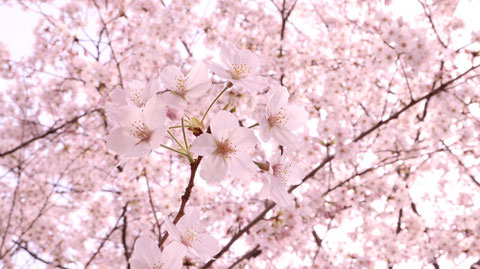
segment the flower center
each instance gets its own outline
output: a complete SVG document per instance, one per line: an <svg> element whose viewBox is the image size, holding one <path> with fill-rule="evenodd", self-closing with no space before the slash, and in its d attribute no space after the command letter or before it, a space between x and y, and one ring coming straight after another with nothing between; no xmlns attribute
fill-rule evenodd
<svg viewBox="0 0 480 269"><path fill-rule="evenodd" d="M155 262L152 269L162 269L164 264L165 263L159 262L161 261L156 261L158 262Z"/></svg>
<svg viewBox="0 0 480 269"><path fill-rule="evenodd" d="M286 179L289 174L289 172L288 168L291 167L280 163L273 165L272 169L273 173L274 176L280 178L281 181L286 184L287 182L287 180Z"/></svg>
<svg viewBox="0 0 480 269"><path fill-rule="evenodd" d="M153 131L149 129L147 125L143 122L139 121L135 121L130 129L130 135L131 135L139 139L140 140L137 144L150 141Z"/></svg>
<svg viewBox="0 0 480 269"><path fill-rule="evenodd" d="M194 241L200 242L200 239L196 230L191 227L187 227L184 233L181 238L181 242L185 245L191 247Z"/></svg>
<svg viewBox="0 0 480 269"><path fill-rule="evenodd" d="M216 153L224 158L229 158L230 154L235 153L236 151L236 147L232 145L232 143L227 139L226 139L221 142L218 142L217 140L217 148Z"/></svg>
<svg viewBox="0 0 480 269"><path fill-rule="evenodd" d="M232 76L233 79L239 79L246 78L249 74L251 70L252 69L245 64L232 64L232 66L230 72Z"/></svg>
<svg viewBox="0 0 480 269"><path fill-rule="evenodd" d="M176 77L177 84L175 90L180 96L184 97L186 93L186 86L188 79L188 77Z"/></svg>
<svg viewBox="0 0 480 269"><path fill-rule="evenodd" d="M271 127L277 124L284 126L287 122L288 120L285 109L282 107L276 114L272 115L268 118L268 121Z"/></svg>
<svg viewBox="0 0 480 269"><path fill-rule="evenodd" d="M135 90L131 96L130 95L130 99L137 107L141 107L145 104L141 101L140 95L141 97L141 91L142 93L144 89L143 88L139 90Z"/></svg>

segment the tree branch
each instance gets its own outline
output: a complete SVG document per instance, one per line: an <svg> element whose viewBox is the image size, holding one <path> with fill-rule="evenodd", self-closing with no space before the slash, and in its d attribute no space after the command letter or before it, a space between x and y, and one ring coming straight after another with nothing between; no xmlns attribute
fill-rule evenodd
<svg viewBox="0 0 480 269"><path fill-rule="evenodd" d="M189 182L185 190L185 192L181 197L181 204L179 209L173 222L175 224L177 224L180 219L182 218L185 213L184 210L189 199L191 194L191 192L194 186L194 180L196 172L197 169L203 157L199 156L194 162L190 164L191 170ZM160 239L159 243L159 247L161 247L168 237L168 232L166 232L164 236Z"/></svg>

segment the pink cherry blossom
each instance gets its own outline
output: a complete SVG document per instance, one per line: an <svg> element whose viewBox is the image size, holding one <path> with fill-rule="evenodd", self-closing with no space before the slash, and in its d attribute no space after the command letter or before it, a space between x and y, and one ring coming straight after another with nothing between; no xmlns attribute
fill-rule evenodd
<svg viewBox="0 0 480 269"><path fill-rule="evenodd" d="M272 200L283 207L287 207L293 205L293 196L287 192L288 187L292 185L299 184L303 176L302 169L288 158L288 152L282 155L278 151L273 157L270 166L268 177L264 182L264 184L260 194Z"/></svg>
<svg viewBox="0 0 480 269"><path fill-rule="evenodd" d="M204 95L209 88L211 87L212 83L208 76L208 67L202 62L197 62L192 68L192 70L185 76L177 66L168 66L163 69L160 75L162 81L169 91L164 94L168 105L182 110L186 108L185 100L188 100L194 98L198 98Z"/></svg>
<svg viewBox="0 0 480 269"><path fill-rule="evenodd" d="M133 269L180 269L183 264L183 260L185 252L178 251L179 249L175 247L176 243L173 242L165 248L163 252L160 252L157 243L148 237L142 236L136 240L133 251L132 255L129 261Z"/></svg>
<svg viewBox="0 0 480 269"><path fill-rule="evenodd" d="M200 213L197 208L187 207L185 210L185 214L176 225L167 218L165 222L165 226L170 236L172 237L173 241L167 246L172 252L183 253L187 252L187 254L204 259L208 259L212 257L220 250L219 242L213 237L207 234L200 232Z"/></svg>
<svg viewBox="0 0 480 269"><path fill-rule="evenodd" d="M259 123L260 127L260 136L265 143L272 137L278 143L285 146L294 144L298 140L293 131L303 126L308 119L308 114L304 108L296 105L289 105L288 102L289 94L287 88L280 86L274 86L269 91L267 96L268 100L266 108L266 116L260 119Z"/></svg>
<svg viewBox="0 0 480 269"><path fill-rule="evenodd" d="M134 80L126 84L125 90L119 89L118 88L112 91L111 96L112 100L118 105L134 105L138 107L143 107L146 103L155 93L155 92L159 90L159 85L157 81L153 80L146 84L146 85L138 80Z"/></svg>
<svg viewBox="0 0 480 269"><path fill-rule="evenodd" d="M215 115L210 123L211 133L205 133L196 138L193 142L191 152L207 157L202 162L200 172L201 177L211 183L220 181L225 177L227 170L234 176L238 178L247 180L251 178L256 168L247 152L255 146L257 140L252 130L244 127L240 127L237 118L231 113L222 110Z"/></svg>
<svg viewBox="0 0 480 269"><path fill-rule="evenodd" d="M165 119L165 107L159 96L155 96L148 101L143 109L135 106L127 105L116 109L112 109L118 120L119 127L114 128L107 137L107 148L115 152L129 156L140 156L149 154L151 150L159 147L166 130L164 125Z"/></svg>
<svg viewBox="0 0 480 269"><path fill-rule="evenodd" d="M230 81L235 85L245 88L251 91L258 91L263 89L268 85L268 81L263 77L256 75L259 64L259 57L249 50L239 50L235 45L227 41L221 45L220 57L222 62L222 65L212 62L207 62L210 69L219 76Z"/></svg>

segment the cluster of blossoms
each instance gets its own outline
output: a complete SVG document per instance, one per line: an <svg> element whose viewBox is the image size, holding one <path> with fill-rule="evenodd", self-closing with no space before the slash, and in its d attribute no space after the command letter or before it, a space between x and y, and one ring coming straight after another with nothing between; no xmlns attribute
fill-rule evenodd
<svg viewBox="0 0 480 269"><path fill-rule="evenodd" d="M237 178L244 180L251 180L258 167L268 172L268 177L260 193L262 197L268 198L282 206L291 206L293 201L287 190L288 185L301 183L302 171L289 159L299 140L294 132L303 126L308 119L308 114L304 108L297 105L289 104L289 94L287 88L279 85L270 85L267 79L257 75L259 60L255 54L248 50L240 50L231 43L223 42L220 54L222 64L207 61L196 63L188 74L184 75L178 67L172 66L165 67L160 73L159 77L145 84L135 81L127 84L124 90L114 90L111 95L114 104L106 108L107 114L115 126L107 138L107 147L112 151L129 156L144 156L161 146L187 157L191 163L201 160L194 155L202 156L199 174L209 183L217 183L223 180L228 173ZM165 227L173 239L161 252L153 241L145 236L137 240L131 262L134 268L180 268L185 255L195 256L202 259L209 259L219 250L217 241L212 237L198 233L199 212L188 207L185 216L175 225L167 219ZM221 110L212 117L207 129L204 124L207 114L223 93L233 86L255 93L261 90L268 89L265 113L251 128L241 127L237 118L231 111ZM208 76L208 68L220 77L227 80L224 90L219 93L204 113L202 119L188 116L189 101L205 96L212 84ZM272 139L280 147L270 162L254 162L248 153L257 145L258 141L252 127L259 126L259 134L262 141L267 142ZM177 127L165 125L168 117L172 122L181 121L175 126L181 126L185 145L168 130ZM168 134L181 148L173 148L164 144ZM196 138L190 145L187 141L185 128L192 131ZM184 115L188 120L184 125Z"/></svg>

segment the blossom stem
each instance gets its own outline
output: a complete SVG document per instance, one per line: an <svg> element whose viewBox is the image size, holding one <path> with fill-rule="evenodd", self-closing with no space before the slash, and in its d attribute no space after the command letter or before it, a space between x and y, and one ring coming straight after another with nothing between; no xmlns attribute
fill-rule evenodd
<svg viewBox="0 0 480 269"><path fill-rule="evenodd" d="M162 147L169 150L184 156L188 158L189 156L185 153L174 149L170 147L166 146L162 144L163 145L159 145Z"/></svg>
<svg viewBox="0 0 480 269"><path fill-rule="evenodd" d="M171 132L167 130L167 132L172 138L181 148L181 149L185 149L183 146L176 138Z"/></svg>
<svg viewBox="0 0 480 269"><path fill-rule="evenodd" d="M183 137L184 139L185 147L188 151L189 148L185 132L184 122L184 118L182 116L181 121L181 125Z"/></svg>
<svg viewBox="0 0 480 269"><path fill-rule="evenodd" d="M190 163L190 169L191 171L188 185L185 189L185 193L181 196L181 204L179 209L173 221L174 224L177 224L182 217L183 217L185 213L184 210L189 199L193 188L194 186L194 180L197 169L203 157L202 156L198 156L198 158L194 161ZM160 249L161 247L168 237L168 232L166 232L164 236L159 240L159 244L158 245Z"/></svg>
<svg viewBox="0 0 480 269"><path fill-rule="evenodd" d="M250 129L251 128L255 128L253 127L259 126L259 123L256 123L248 127Z"/></svg>
<svg viewBox="0 0 480 269"><path fill-rule="evenodd" d="M221 95L234 85L229 81L226 85L225 87L217 96L209 106L204 114L202 118L201 122L202 124L204 120L208 113L212 107L221 96Z"/></svg>

